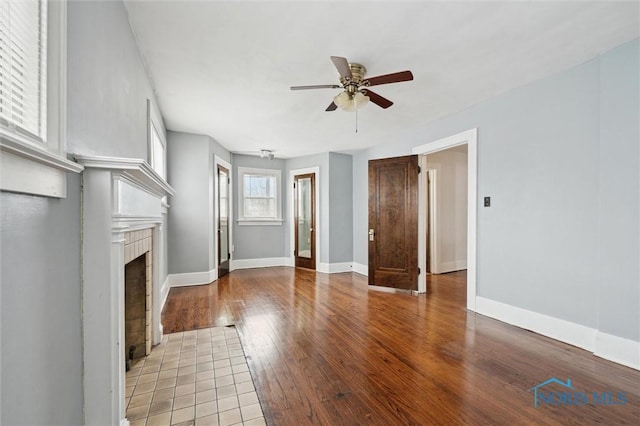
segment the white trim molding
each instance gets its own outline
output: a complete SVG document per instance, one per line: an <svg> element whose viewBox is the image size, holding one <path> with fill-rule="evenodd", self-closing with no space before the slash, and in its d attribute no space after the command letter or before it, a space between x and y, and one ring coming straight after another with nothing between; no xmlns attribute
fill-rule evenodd
<svg viewBox="0 0 640 426"><path fill-rule="evenodd" d="M320 263L320 261L317 265L317 270L318 272L331 274L336 273L352 272L352 262L332 263Z"/></svg>
<svg viewBox="0 0 640 426"><path fill-rule="evenodd" d="M466 144L468 149L468 190L467 213L467 310L476 311L477 277L477 171L477 154L478 148L477 127L448 137L412 148L412 154L424 155L440 151L457 146ZM419 245L418 249L419 267L422 272L418 278L418 292L426 292L426 231L426 203L419 201ZM419 197L424 198L424 186L421 182L420 186L422 190Z"/></svg>
<svg viewBox="0 0 640 426"><path fill-rule="evenodd" d="M151 320L152 344L158 344L161 340L160 311L157 306L161 292L159 266L166 262L165 251L158 249L163 246L162 218L164 208L162 198L176 192L142 160L77 155L77 159L84 167L82 178L82 312L84 419L84 424L120 424L126 421L125 398L125 365L124 342L125 232L151 228L153 237L152 283L153 311Z"/></svg>
<svg viewBox="0 0 640 426"><path fill-rule="evenodd" d="M278 169L255 168L238 166L237 170L238 182L237 200L238 204L237 217L237 221L239 225L247 224L254 225L258 224L267 225L281 225L283 221L282 210L282 203L284 194L281 193L281 185L282 171ZM258 218L254 217L245 217L244 212L244 178L245 174L271 177L275 178L275 196L274 196L276 207L275 217Z"/></svg>
<svg viewBox="0 0 640 426"><path fill-rule="evenodd" d="M368 276L368 265L358 263L354 262L353 264L352 262L352 271L359 274L364 276Z"/></svg>
<svg viewBox="0 0 640 426"><path fill-rule="evenodd" d="M295 246L295 212L293 188L294 178L296 175L311 174L315 174L315 244L316 266L316 271L325 272L321 270L320 255L320 241L322 237L321 230L320 185L320 166L314 166L300 169L290 170L287 185L288 208L291 219L289 225L290 255L293 266L295 266L295 256L294 252Z"/></svg>
<svg viewBox="0 0 640 426"><path fill-rule="evenodd" d="M170 282L168 274L164 282L161 287L160 292L161 298L160 311L162 311L164 307L169 293L170 288Z"/></svg>
<svg viewBox="0 0 640 426"><path fill-rule="evenodd" d="M597 331L595 338L595 348L594 355L626 366L640 371L640 342L616 336L599 331Z"/></svg>
<svg viewBox="0 0 640 426"><path fill-rule="evenodd" d="M455 260L453 261L445 262L441 262L440 265L439 272L437 273L445 273L463 270L467 268L467 264L466 260Z"/></svg>
<svg viewBox="0 0 640 426"><path fill-rule="evenodd" d="M238 219L236 221L239 226L282 226L284 222L284 220L277 219L273 220L242 220Z"/></svg>
<svg viewBox="0 0 640 426"><path fill-rule="evenodd" d="M212 283L217 280L217 269L215 268L209 271L203 272L184 273L168 274L166 282L168 287L167 292L168 294L168 289L176 287L189 286L203 285Z"/></svg>
<svg viewBox="0 0 640 426"><path fill-rule="evenodd" d="M479 296L476 299L476 312L504 322L592 352L596 356L636 369L640 371L640 342L627 339L601 332L593 328L499 302Z"/></svg>
<svg viewBox="0 0 640 426"><path fill-rule="evenodd" d="M123 178L135 184L141 188L154 195L158 195L162 197L175 195L175 190L143 159L96 156L88 156L75 153L74 157L79 163L88 168L109 170L115 172Z"/></svg>
<svg viewBox="0 0 640 426"><path fill-rule="evenodd" d="M226 168L228 172L228 198L227 202L228 206L228 241L229 263L233 256L234 247L233 240L233 201L233 173L232 164L217 155L214 154L213 169L212 171L214 184L213 199L211 202L213 209L214 223L213 234L210 234L211 260L211 264L218 268L218 242L219 212L218 197L219 199L219 189L218 166Z"/></svg>
<svg viewBox="0 0 640 426"><path fill-rule="evenodd" d="M478 313L510 324L593 352L594 348L595 334L595 329L571 322L524 309L482 297L478 296L476 300L476 312Z"/></svg>
<svg viewBox="0 0 640 426"><path fill-rule="evenodd" d="M67 72L66 68L67 36L67 1L47 3L47 38L46 129L42 142L5 128L0 129L0 190L59 198L66 198L68 172L80 173L84 168L66 158L67 110Z"/></svg>
<svg viewBox="0 0 640 426"><path fill-rule="evenodd" d="M292 259L287 257L280 257L276 258L268 258L246 259L232 259L230 263L230 269L233 270L243 269L260 268L268 267L285 266L292 266Z"/></svg>

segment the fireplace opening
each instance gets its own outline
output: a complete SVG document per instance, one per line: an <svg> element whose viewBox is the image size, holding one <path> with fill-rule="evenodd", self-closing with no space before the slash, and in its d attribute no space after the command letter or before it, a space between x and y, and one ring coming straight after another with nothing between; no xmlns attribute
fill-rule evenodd
<svg viewBox="0 0 640 426"><path fill-rule="evenodd" d="M147 349L149 340L150 328L147 318L151 307L147 303L148 298L147 273L147 252L131 261L125 265L125 348L125 359L134 359L141 358L147 355Z"/></svg>

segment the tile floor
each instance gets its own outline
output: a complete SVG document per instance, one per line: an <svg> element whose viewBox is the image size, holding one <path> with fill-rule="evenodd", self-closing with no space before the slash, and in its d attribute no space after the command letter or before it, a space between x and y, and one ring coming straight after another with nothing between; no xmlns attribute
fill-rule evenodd
<svg viewBox="0 0 640 426"><path fill-rule="evenodd" d="M236 329L232 327L216 327L162 336L162 343L153 348L149 356L134 362L126 380L126 415L132 426L181 425L214 425L218 426L235 425L266 425L263 414Z"/></svg>

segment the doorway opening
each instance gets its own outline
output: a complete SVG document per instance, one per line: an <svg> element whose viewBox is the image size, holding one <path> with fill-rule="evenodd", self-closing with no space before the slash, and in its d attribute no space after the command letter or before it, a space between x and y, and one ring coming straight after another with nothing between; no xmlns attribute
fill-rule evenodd
<svg viewBox="0 0 640 426"><path fill-rule="evenodd" d="M426 269L429 274L440 274L463 270L467 268L467 228L468 178L467 174L468 164L467 143L423 156L425 175L425 197L427 201L426 217Z"/></svg>
<svg viewBox="0 0 640 426"><path fill-rule="evenodd" d="M321 253L322 225L322 207L320 203L320 193L322 189L320 170L318 165L304 168L289 170L288 188L287 193L289 215L290 219L289 224L289 258L288 265L294 267L302 267L317 270L323 266L323 257ZM299 207L310 206L313 218L313 226L303 223L299 223L302 216L312 216L309 212L299 214ZM304 176L313 176L313 191L308 191L310 181L304 180L304 194L298 194L302 189L296 179ZM297 204L303 197L305 201L301 206ZM303 256L298 256L299 250Z"/></svg>
<svg viewBox="0 0 640 426"><path fill-rule="evenodd" d="M230 253L229 242L229 187L230 181L228 169L219 164L217 165L218 187L218 197L217 201L218 209L218 245L217 249L218 259L218 278L228 274L229 270Z"/></svg>
<svg viewBox="0 0 640 426"><path fill-rule="evenodd" d="M309 173L294 176L294 248L295 266L316 270L316 261L315 240L316 236L315 225L316 210L315 201L315 173Z"/></svg>
<svg viewBox="0 0 640 426"><path fill-rule="evenodd" d="M216 155L214 158L214 166L212 172L213 178L213 195L214 231L210 236L210 245L211 249L210 262L216 266L215 280L228 274L232 267L233 242L231 220L232 215L231 170L231 164Z"/></svg>
<svg viewBox="0 0 640 426"><path fill-rule="evenodd" d="M477 205L477 128L413 148L413 154L420 154L420 164L423 170L430 170L428 156L452 148L466 145L467 156L466 181L466 247L462 248L466 250L467 288L467 309L475 311L476 303L476 277ZM428 246L427 239L431 238L432 246L429 255L431 264L429 269L434 269L437 263L441 269L443 264L437 259L438 255L442 255L442 250L433 250L438 244L433 238L438 236L438 229L435 225L438 213L438 180L442 178L442 174L435 166L430 168L435 171L434 175L436 183L431 185L431 191L437 194L429 194L427 179L430 173L422 173L419 181L418 232L418 263L421 271L427 271L427 252ZM418 277L418 292L427 292L427 273L420 273ZM461 264L452 259L446 268L453 268L449 270L463 269ZM436 206L429 215L429 199L435 199ZM431 233L428 238L429 221L431 225Z"/></svg>

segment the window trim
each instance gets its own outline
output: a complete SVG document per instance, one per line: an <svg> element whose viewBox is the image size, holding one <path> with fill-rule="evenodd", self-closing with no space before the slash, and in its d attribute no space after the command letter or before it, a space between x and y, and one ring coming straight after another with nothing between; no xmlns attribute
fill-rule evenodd
<svg viewBox="0 0 640 426"><path fill-rule="evenodd" d="M242 167L238 167L238 216L237 223L241 226L280 226L285 222L282 218L282 209L283 193L281 183L281 170L277 169L269 169ZM244 176L247 174L270 176L275 177L276 181L276 192L275 196L276 208L276 218L259 219L255 218L248 218L244 217Z"/></svg>
<svg viewBox="0 0 640 426"><path fill-rule="evenodd" d="M66 37L67 3L63 1L48 3L47 30L47 92L46 97L47 113L46 139L44 143L32 140L20 134L4 131L0 132L0 190L59 198L66 198L66 172L80 173L85 167L66 158L66 142L67 138L66 119L67 106L66 89L67 76L66 63Z"/></svg>
<svg viewBox="0 0 640 426"><path fill-rule="evenodd" d="M150 99L147 99L147 145L148 149L147 154L147 161L151 168L160 175L156 168L154 160L153 138L152 137L154 129L156 129L160 142L163 147L163 169L164 173L160 176L167 182L167 145L163 122L160 114L154 104Z"/></svg>

